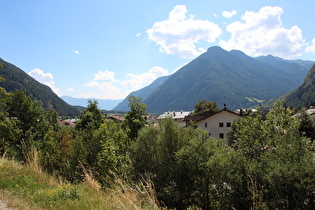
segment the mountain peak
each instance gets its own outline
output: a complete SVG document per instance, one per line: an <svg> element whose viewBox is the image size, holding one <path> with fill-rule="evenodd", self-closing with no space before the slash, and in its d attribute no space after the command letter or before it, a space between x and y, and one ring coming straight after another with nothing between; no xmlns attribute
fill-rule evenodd
<svg viewBox="0 0 315 210"><path fill-rule="evenodd" d="M209 47L207 50L207 53L212 52L216 53L217 52L228 52L226 51L222 48L218 46L211 46L213 47Z"/></svg>

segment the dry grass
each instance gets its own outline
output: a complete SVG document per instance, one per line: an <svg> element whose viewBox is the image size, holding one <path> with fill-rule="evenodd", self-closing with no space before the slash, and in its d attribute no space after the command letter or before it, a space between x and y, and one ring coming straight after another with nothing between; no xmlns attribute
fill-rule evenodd
<svg viewBox="0 0 315 210"><path fill-rule="evenodd" d="M111 200L114 200L113 207L121 209L160 209L158 200L157 202L154 186L149 178L145 179L143 178L141 182L136 185L131 185L127 183L122 179L116 176L115 175L113 187L107 190L110 196Z"/></svg>
<svg viewBox="0 0 315 210"><path fill-rule="evenodd" d="M102 190L100 184L93 178L93 174L89 171L84 169L85 175L84 182L76 185L72 185L59 179L44 173L38 164L36 152L29 157L27 165L23 165L15 161L0 158L0 199L5 200L9 206L18 209L159 209L158 203L156 199L154 187L150 179L145 179L136 185L129 184L116 176L113 181L112 187L107 189Z"/></svg>

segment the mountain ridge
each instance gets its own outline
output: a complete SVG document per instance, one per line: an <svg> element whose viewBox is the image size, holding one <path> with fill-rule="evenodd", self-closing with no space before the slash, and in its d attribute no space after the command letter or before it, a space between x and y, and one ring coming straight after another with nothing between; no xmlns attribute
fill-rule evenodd
<svg viewBox="0 0 315 210"><path fill-rule="evenodd" d="M265 101L291 91L301 84L308 70L304 65L309 65L304 61L300 61L303 65L293 61L288 61L272 56L267 57L268 59L247 56L244 52L237 50L227 51L217 46L211 47L204 53L183 67L173 74L147 97L142 97L144 102L147 106L150 113L159 113L172 110L192 110L197 102L201 100L216 101L221 108L227 103L229 109L246 108L257 105L262 101ZM291 70L297 68L299 70Z"/></svg>
<svg viewBox="0 0 315 210"><path fill-rule="evenodd" d="M0 86L6 89L7 92L11 92L17 90L25 90L26 94L38 100L42 101L44 108L47 110L52 108L57 111L60 115L77 116L81 113L77 108L71 106L61 99L52 91L50 87L39 82L30 76L22 70L16 66L10 63L5 61L0 57L0 63L2 64L2 68L0 70L0 77L4 77L4 81L0 83Z"/></svg>
<svg viewBox="0 0 315 210"><path fill-rule="evenodd" d="M291 106L296 108L306 106L315 105L315 63L314 63L304 80L304 81L301 85L291 92L289 93L285 96L283 96L284 100L288 106Z"/></svg>

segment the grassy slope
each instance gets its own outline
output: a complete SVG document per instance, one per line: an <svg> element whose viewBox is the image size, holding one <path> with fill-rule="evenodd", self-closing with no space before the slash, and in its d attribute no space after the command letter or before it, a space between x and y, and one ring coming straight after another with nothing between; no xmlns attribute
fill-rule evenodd
<svg viewBox="0 0 315 210"><path fill-rule="evenodd" d="M77 184L70 184L57 179L42 172L36 164L23 165L11 160L11 161L1 158L0 161L0 199L5 200L10 207L21 209L108 209L159 209L155 204L156 200L154 194L154 192L149 190L145 187L137 189L133 189L118 179L116 183L111 189L101 190L97 182L88 175L90 174L86 174L85 182Z"/></svg>

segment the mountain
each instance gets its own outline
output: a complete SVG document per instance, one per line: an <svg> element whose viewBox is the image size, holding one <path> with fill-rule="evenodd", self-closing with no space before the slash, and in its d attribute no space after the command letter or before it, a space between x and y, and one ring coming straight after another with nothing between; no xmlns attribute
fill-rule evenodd
<svg viewBox="0 0 315 210"><path fill-rule="evenodd" d="M245 108L257 105L265 101L291 91L300 85L308 71L303 65L299 65L298 62L291 62L271 56L256 58L251 57L238 50L226 51L219 47L211 47L204 53L180 69L172 75L147 97L137 96L144 98L143 102L148 106L148 111L152 113L159 113L172 110L192 110L195 104L201 100L215 101L222 108L225 103L229 109Z"/></svg>
<svg viewBox="0 0 315 210"><path fill-rule="evenodd" d="M294 60L285 60L281 58L272 56L273 55L269 55L267 56L262 56L255 58L258 60L265 63L269 64L278 68L285 72L286 76L289 79L296 82L300 85L302 83L305 76L308 71L312 66L314 62L310 61Z"/></svg>
<svg viewBox="0 0 315 210"><path fill-rule="evenodd" d="M9 92L17 90L25 90L26 94L31 96L34 98L43 102L43 105L46 110L53 108L55 110L61 115L76 116L80 115L80 111L76 108L71 106L61 99L47 86L40 83L27 74L22 70L14 65L7 62L0 58L0 63L4 66L0 70L0 77L4 77L5 81L0 83L0 86L4 88Z"/></svg>
<svg viewBox="0 0 315 210"><path fill-rule="evenodd" d="M284 97L284 101L285 99L287 105L289 106L296 107L301 107L306 106L315 105L315 64L313 64L313 65L309 71L302 85L297 88L296 89L285 96Z"/></svg>
<svg viewBox="0 0 315 210"><path fill-rule="evenodd" d="M154 91L170 77L168 76L164 76L159 78L154 81L149 85L139 90L135 91L131 93L120 103L112 110L123 111L129 111L128 97L130 96L134 96L142 98L142 102L144 100Z"/></svg>
<svg viewBox="0 0 315 210"><path fill-rule="evenodd" d="M122 102L122 99L118 100L105 99L101 99L91 98L91 100L96 100L98 103L98 107L103 110L111 110L121 102ZM85 98L74 98L70 96L61 96L60 98L62 99L69 104L74 106L78 106L87 107L89 99Z"/></svg>

